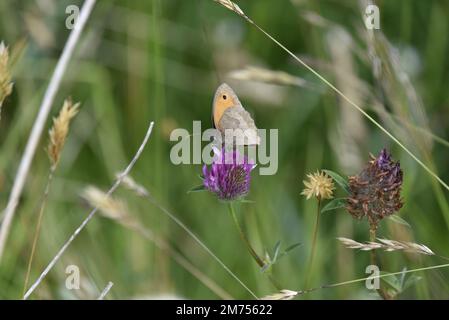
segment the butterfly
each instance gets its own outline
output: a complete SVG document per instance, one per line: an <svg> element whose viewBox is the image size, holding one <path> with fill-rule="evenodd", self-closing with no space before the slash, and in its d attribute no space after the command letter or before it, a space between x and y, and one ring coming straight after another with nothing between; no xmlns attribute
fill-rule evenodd
<svg viewBox="0 0 449 320"><path fill-rule="evenodd" d="M232 142L230 143L241 145L256 145L260 144L260 140L255 123L251 116L244 108L232 88L224 82L216 90L213 101L212 114L212 121L215 128L219 131L226 142L227 142L229 137L224 134L230 130L234 130L230 132L236 137L236 141L232 136Z"/></svg>

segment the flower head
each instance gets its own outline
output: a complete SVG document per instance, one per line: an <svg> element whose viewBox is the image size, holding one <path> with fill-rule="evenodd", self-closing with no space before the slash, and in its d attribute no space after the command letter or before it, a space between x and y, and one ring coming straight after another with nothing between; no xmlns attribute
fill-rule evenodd
<svg viewBox="0 0 449 320"><path fill-rule="evenodd" d="M393 162L391 155L384 148L380 153L378 157L371 156L371 160L366 168L357 175L349 177L349 187L351 195L348 199L346 208L349 213L356 218L367 217L372 227L376 228L379 221L385 217L394 214L404 205L400 195L403 178L403 173L398 162Z"/></svg>
<svg viewBox="0 0 449 320"><path fill-rule="evenodd" d="M243 197L249 192L250 184L250 174L255 165L249 161L247 157L239 154L237 150L227 151L224 148L220 151L216 150L216 156L209 169L206 164L203 167L203 174L204 178L203 183L206 189L216 194L220 200L231 201Z"/></svg>
<svg viewBox="0 0 449 320"><path fill-rule="evenodd" d="M335 189L334 184L332 178L328 176L325 172L321 171L321 172L317 171L316 173L306 175L310 179L307 181L302 181L306 187L301 194L306 196L307 199L310 199L313 195L319 199L331 199L333 196L333 190Z"/></svg>

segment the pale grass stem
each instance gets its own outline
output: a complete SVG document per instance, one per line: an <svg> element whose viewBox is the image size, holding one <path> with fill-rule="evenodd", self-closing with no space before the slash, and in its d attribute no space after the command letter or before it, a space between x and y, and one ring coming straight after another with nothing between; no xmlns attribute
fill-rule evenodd
<svg viewBox="0 0 449 320"><path fill-rule="evenodd" d="M123 185L141 197L144 198L160 210L176 224L182 229L194 240L232 277L252 296L256 299L259 299L252 290L236 275L226 265L222 260L215 255L203 241L180 220L173 214L168 210L157 202L151 195L146 188L136 182L130 176L123 179Z"/></svg>
<svg viewBox="0 0 449 320"><path fill-rule="evenodd" d="M229 211L232 219L239 233L241 239L245 245L248 250L248 251L257 264L261 269L264 268L266 263L263 260L256 252L252 246L249 240L243 230L236 215L234 207L232 202L231 200L228 204ZM279 290L282 288L272 276L271 274L268 274L268 278L274 287Z"/></svg>
<svg viewBox="0 0 449 320"><path fill-rule="evenodd" d="M314 259L316 252L316 248L317 238L319 227L320 218L321 202L321 198L317 196L317 209L316 218L313 231L312 239L312 243L310 256L306 274L306 287L308 286L311 276L313 265Z"/></svg>
<svg viewBox="0 0 449 320"><path fill-rule="evenodd" d="M97 0L86 0L83 5L74 28L71 32L56 66L46 91L36 119L26 145L25 150L22 156L4 214L3 220L0 230L0 264L2 258L9 232L16 209L25 184L28 173L47 119L56 94L60 87L61 82L82 32L96 1Z"/></svg>
<svg viewBox="0 0 449 320"><path fill-rule="evenodd" d="M27 287L37 245L40 234L41 226L45 208L50 190L51 183L55 172L68 134L71 121L78 111L79 103L73 104L71 99L66 99L58 116L53 119L53 125L49 131L49 144L47 150L48 155L51 162L50 171L47 180L47 182L41 203L38 216L38 220L35 228L33 241L28 263L22 295L24 295Z"/></svg>
<svg viewBox="0 0 449 320"><path fill-rule="evenodd" d="M445 182L432 170L400 141L377 121L372 117L356 103L335 86L311 66L298 57L282 44L252 20L234 3L230 0L214 0L228 9L236 13L261 32L279 47L283 50L295 60L317 77L353 107L383 132L420 165L423 169L440 183L445 189L449 191L449 185Z"/></svg>
<svg viewBox="0 0 449 320"><path fill-rule="evenodd" d="M107 286L104 288L100 295L97 299L98 300L103 300L107 294L108 294L111 289L113 285L113 282L108 282Z"/></svg>
<svg viewBox="0 0 449 320"><path fill-rule="evenodd" d="M229 300L233 300L232 296L219 286L216 282L211 279L179 253L163 238L157 235L150 229L143 226L141 222L137 220L134 216L130 215L124 202L118 200L112 197L105 197L105 193L95 187L89 186L83 191L82 196L92 207L98 207L102 215L107 218L111 219L126 228L139 234L144 238L152 242L156 247L170 255L172 259L189 272L215 294L222 299Z"/></svg>
<svg viewBox="0 0 449 320"><path fill-rule="evenodd" d="M296 291L290 290L285 289L277 293L267 296L261 299L275 299L282 300L286 295L290 299L294 298L295 296L309 293L323 289L333 288L345 285L347 285L374 279L380 279L386 277L398 275L402 275L416 272L432 270L445 268L449 268L449 262L448 264L444 264L414 269L390 273L385 273L377 275L372 275L368 277L360 278L321 286L309 289Z"/></svg>
<svg viewBox="0 0 449 320"><path fill-rule="evenodd" d="M94 207L91 211L87 217L83 221L80 225L63 245L44 270L33 284L28 290L22 298L27 300L37 287L47 275L61 257L65 251L93 217L98 210L98 207ZM119 174L111 188L110 188L106 194L106 197L109 197L119 186L123 181L124 177L128 175L134 166L136 162L142 153L151 135L154 126L154 122L151 122L142 143L134 156L123 172Z"/></svg>

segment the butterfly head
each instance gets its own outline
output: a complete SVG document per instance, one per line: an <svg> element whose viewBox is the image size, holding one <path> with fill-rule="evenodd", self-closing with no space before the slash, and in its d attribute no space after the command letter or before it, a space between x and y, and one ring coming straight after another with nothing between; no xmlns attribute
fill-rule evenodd
<svg viewBox="0 0 449 320"><path fill-rule="evenodd" d="M231 87L225 83L223 83L216 90L213 102L213 120L216 128L223 114L229 107L240 105L240 102L237 96Z"/></svg>

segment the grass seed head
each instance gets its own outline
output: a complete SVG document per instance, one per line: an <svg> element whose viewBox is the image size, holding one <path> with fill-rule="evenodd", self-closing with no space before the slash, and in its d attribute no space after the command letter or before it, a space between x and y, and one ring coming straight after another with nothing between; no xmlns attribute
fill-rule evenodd
<svg viewBox="0 0 449 320"><path fill-rule="evenodd" d="M47 151L51 162L54 168L58 164L61 152L65 143L66 137L67 137L71 120L78 112L79 108L79 102L74 104L70 98L65 100L62 109L57 117L53 118L53 125L49 132L49 137L50 139Z"/></svg>
<svg viewBox="0 0 449 320"><path fill-rule="evenodd" d="M0 44L0 106L1 106L6 97L12 93L13 83L11 82L11 78L9 62L9 54L8 49L2 41Z"/></svg>

